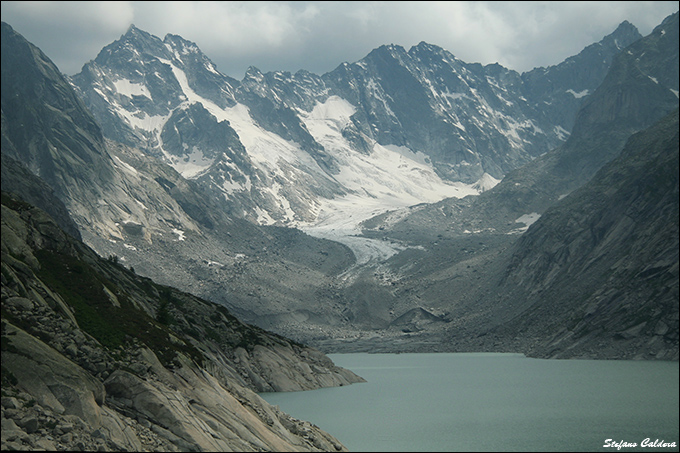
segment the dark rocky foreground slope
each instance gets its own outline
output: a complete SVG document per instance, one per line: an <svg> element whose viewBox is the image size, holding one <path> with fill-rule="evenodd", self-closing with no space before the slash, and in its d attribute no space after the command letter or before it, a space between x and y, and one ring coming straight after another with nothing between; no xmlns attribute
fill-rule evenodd
<svg viewBox="0 0 680 453"><path fill-rule="evenodd" d="M169 451L325 451L345 450L336 439L307 422L299 421L270 406L253 392L302 390L361 382L361 378L335 365L320 352L240 322L223 307L151 281L118 264L115 258L103 259L86 246L63 232L46 213L3 191L2 202L2 449Z"/></svg>

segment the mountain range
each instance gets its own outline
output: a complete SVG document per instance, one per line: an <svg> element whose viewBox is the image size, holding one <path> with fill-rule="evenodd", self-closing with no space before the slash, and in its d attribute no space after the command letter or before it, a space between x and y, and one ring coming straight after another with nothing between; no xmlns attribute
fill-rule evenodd
<svg viewBox="0 0 680 453"><path fill-rule="evenodd" d="M327 74L263 72L251 67L241 82L223 75L195 44L173 34L161 39L133 26L72 77L64 76L43 52L2 22L2 328L3 448L167 450L345 450L336 438L269 405L252 392L300 390L362 382L359 376L335 366L322 352L509 351L540 357L612 358L678 360L679 290L678 12L643 37L629 21L562 64L521 74L498 65L467 64L443 49L423 42L409 49L385 44L355 63L343 63Z"/></svg>
<svg viewBox="0 0 680 453"><path fill-rule="evenodd" d="M279 72L264 74L252 66L240 82L220 74L195 44L172 34L162 40L132 26L120 39L105 48L71 79L107 138L136 147L168 163L185 177L197 181L216 198L223 198L231 214L263 224L297 226L318 223L318 217L351 195L404 205L468 193L462 184L482 183L482 187L562 143L569 134L581 101L600 84L615 54L641 37L633 25L625 21L610 35L557 66L521 75L498 65L467 64L441 48L423 42L407 51L398 45L381 46L356 63L342 65L321 77L304 71L294 74Z"/></svg>
<svg viewBox="0 0 680 453"><path fill-rule="evenodd" d="M161 39L133 26L72 77L63 76L43 53L3 23L2 53L2 127L3 187L49 212L72 237L80 237L102 257L111 257L140 274L227 307L240 319L325 350L401 350L520 349L554 356L535 345L557 334L549 329L525 345L510 319L531 317L541 302L518 296L509 303L503 295L521 294L512 284L530 254L532 231L542 226L548 210L563 209L603 167L617 158L632 135L654 125L678 106L678 18L674 13L645 38L628 22L561 64L520 74L496 64L485 66L463 62L444 49L423 42L408 50L396 45L381 46L356 63L343 63L327 74L273 72L265 74L251 66L241 82L223 75L195 44L173 34ZM677 328L672 326L653 350L654 357L677 357ZM583 352L586 356L649 356L623 342L621 347ZM643 331L654 337L659 317L677 316L677 302L651 317ZM548 290L539 272L533 294ZM662 284L673 292L677 279ZM592 304L592 289L581 298ZM555 317L555 327L566 321Z"/></svg>

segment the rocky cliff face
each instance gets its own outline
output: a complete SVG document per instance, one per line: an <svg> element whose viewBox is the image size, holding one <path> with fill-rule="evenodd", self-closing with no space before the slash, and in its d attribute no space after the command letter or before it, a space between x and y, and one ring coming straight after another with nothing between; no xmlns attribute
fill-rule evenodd
<svg viewBox="0 0 680 453"><path fill-rule="evenodd" d="M3 192L2 215L2 448L7 449L22 448L181 451L324 451L345 450L338 441L314 426L290 417L260 399L254 391L293 391L361 382L361 378L336 366L322 353L237 321L226 309L136 275L113 259L101 259L89 248L64 233L46 213Z"/></svg>
<svg viewBox="0 0 680 453"><path fill-rule="evenodd" d="M600 41L587 47L577 55L569 58L557 65L546 68L537 68L522 74L524 96L536 103L553 124L557 124L566 131L572 131L575 119L575 112L578 112L584 100L595 91L601 82L605 78L615 56L622 50L642 37L634 26L629 21L625 21L619 25L616 31L605 37ZM604 66L591 63L599 60L605 62Z"/></svg>
<svg viewBox="0 0 680 453"><path fill-rule="evenodd" d="M50 186L56 195L66 206L79 228L107 238L122 238L123 233L121 223L135 217L144 217L143 208L133 201L124 188L138 185L116 167L122 165L109 155L99 126L65 79L47 56L17 33L8 24L2 23L2 126L3 154L19 162ZM145 220L151 226L162 229L164 219L176 224L191 227L194 223L173 206L160 216L150 216Z"/></svg>
<svg viewBox="0 0 680 453"><path fill-rule="evenodd" d="M2 190L15 193L31 204L44 210L54 219L63 230L72 236L77 239L82 239L78 227L72 219L64 203L54 194L54 190L46 183L41 179L32 173L21 163L10 157L10 153L1 153L2 165L0 170L2 177ZM12 147L11 143L2 146Z"/></svg>
<svg viewBox="0 0 680 453"><path fill-rule="evenodd" d="M567 194L589 181L603 165L618 156L630 135L651 126L678 106L678 63L678 14L671 15L649 35L637 41L616 56L601 85L583 100L583 105L575 116L573 131L566 142L523 166L508 173L501 182L478 197L462 200L450 199L434 205L431 209L418 209L414 215L408 217L409 228L418 223L421 215L425 224L444 220L439 226L442 230L453 229L457 233L487 229L507 232L520 227L514 220L526 215L540 214ZM401 231L407 225L391 222L391 230ZM450 215L445 219L438 213L441 208Z"/></svg>
<svg viewBox="0 0 680 453"><path fill-rule="evenodd" d="M545 213L517 242L501 288L503 295L496 320L505 317L503 330L521 330L527 337L542 338L530 352L546 356L616 356L627 350L630 356L678 360L678 286L678 262L679 166L678 109L654 126L631 137L619 158L605 166L591 181Z"/></svg>

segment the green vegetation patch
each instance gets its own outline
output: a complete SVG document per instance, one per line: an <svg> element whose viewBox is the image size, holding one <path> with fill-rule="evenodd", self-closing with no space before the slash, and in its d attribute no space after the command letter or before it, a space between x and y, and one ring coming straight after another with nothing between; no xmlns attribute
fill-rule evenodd
<svg viewBox="0 0 680 453"><path fill-rule="evenodd" d="M125 345L128 339L136 338L150 348L158 357L164 366L171 366L175 361L178 352L184 353L198 363L202 363L203 355L191 345L173 343L170 339L170 331L168 327L173 321L167 307L174 301L168 299L169 291L160 293L166 296L159 299L159 319L154 319L146 313L136 308L132 304L115 285L96 272L91 266L75 257L44 250L35 253L41 264L39 276L51 289L59 294L74 310L76 319L81 329L91 335L105 347L112 349ZM105 292L104 287L117 294L121 307L114 306Z"/></svg>
<svg viewBox="0 0 680 453"><path fill-rule="evenodd" d="M104 346L113 349L122 346L125 342L125 334L132 325L137 324L134 319L140 317L140 313L135 313L129 317L131 307L124 307L120 308L113 306L108 296L104 291L104 283L100 281L97 274L88 265L73 257L44 250L40 250L35 254L42 266L39 276L51 289L59 294L74 310L76 319L81 329L90 334Z"/></svg>
<svg viewBox="0 0 680 453"><path fill-rule="evenodd" d="M0 197L1 195L1 204L19 213L30 210L35 208L30 204L13 196L6 192L2 191Z"/></svg>

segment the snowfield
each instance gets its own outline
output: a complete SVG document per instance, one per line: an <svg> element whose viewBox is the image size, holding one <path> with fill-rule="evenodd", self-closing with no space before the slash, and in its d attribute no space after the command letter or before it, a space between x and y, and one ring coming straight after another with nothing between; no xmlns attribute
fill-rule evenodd
<svg viewBox="0 0 680 453"><path fill-rule="evenodd" d="M385 259L404 249L404 245L360 237L359 223L387 211L395 211L421 203L433 203L449 197L459 198L480 193L494 186L498 181L486 174L475 184L452 183L442 180L436 173L431 162L424 153L395 145L374 143L372 152L368 155L355 151L342 134L357 108L349 102L337 96L330 96L323 102L318 102L311 111L297 110L304 125L317 142L323 146L337 163L341 171L333 175L326 173L309 154L298 145L262 128L253 119L247 107L241 104L228 108L222 108L198 94L190 87L186 73L170 61L158 58L161 62L170 66L187 100L178 109L184 108L193 103L199 103L219 121L227 121L238 135L254 165L271 179L257 189L269 192L285 212L283 224L301 229L310 235L340 242L351 248L359 265ZM339 184L349 193L343 197L309 199L309 205L314 207L315 221L302 222L285 195L291 191L281 190L283 184L293 189L302 181L310 181L310 176L316 185ZM193 146L190 151L185 144L187 155L181 159L164 151L166 161L186 178L194 178L206 171L215 162ZM119 107L119 114L136 126L154 133L162 147L160 132L171 115L142 119ZM119 81L116 86L120 93L146 95L146 86ZM250 190L251 180L247 178L247 183L225 183L222 187L226 195L236 192ZM274 224L274 220L265 210L258 210L258 221L262 224Z"/></svg>

